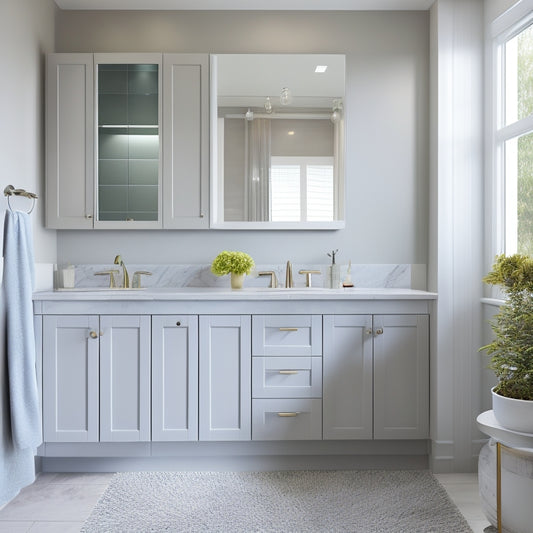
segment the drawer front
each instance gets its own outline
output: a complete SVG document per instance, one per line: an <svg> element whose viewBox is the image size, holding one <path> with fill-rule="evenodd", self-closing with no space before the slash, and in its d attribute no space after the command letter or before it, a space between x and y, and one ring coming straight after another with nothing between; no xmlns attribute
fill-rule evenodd
<svg viewBox="0 0 533 533"><path fill-rule="evenodd" d="M253 398L322 398L322 357L254 357L252 363L252 392Z"/></svg>
<svg viewBox="0 0 533 533"><path fill-rule="evenodd" d="M322 315L253 315L252 320L252 355L257 356L272 355L270 356L322 356Z"/></svg>
<svg viewBox="0 0 533 533"><path fill-rule="evenodd" d="M253 399L252 404L252 440L320 440L322 436L322 403L320 399Z"/></svg>

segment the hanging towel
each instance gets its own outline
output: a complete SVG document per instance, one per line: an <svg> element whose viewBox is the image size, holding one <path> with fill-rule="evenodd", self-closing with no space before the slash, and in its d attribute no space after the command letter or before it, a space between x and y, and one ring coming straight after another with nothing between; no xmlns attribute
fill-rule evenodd
<svg viewBox="0 0 533 533"><path fill-rule="evenodd" d="M41 444L42 440L40 407L37 388L35 341L34 333L32 296L34 285L34 268L31 220L27 213L16 211L6 210L4 229L4 245L3 292L6 310L6 341L12 438L14 446L20 449L35 448Z"/></svg>

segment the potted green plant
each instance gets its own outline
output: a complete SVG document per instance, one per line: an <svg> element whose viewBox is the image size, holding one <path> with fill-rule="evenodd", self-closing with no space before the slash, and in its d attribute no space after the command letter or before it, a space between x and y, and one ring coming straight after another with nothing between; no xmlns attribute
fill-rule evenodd
<svg viewBox="0 0 533 533"><path fill-rule="evenodd" d="M220 276L231 274L231 287L234 289L239 289L243 287L244 275L249 274L254 267L254 262L250 255L244 252L234 251L222 251L214 260L211 266L211 270L215 275Z"/></svg>
<svg viewBox="0 0 533 533"><path fill-rule="evenodd" d="M533 433L533 258L518 253L510 256L498 255L491 271L483 280L486 284L500 286L505 295L505 301L491 323L494 338L492 342L482 348L491 358L489 367L495 372L499 383L492 390L494 416L502 426L517 431Z"/></svg>

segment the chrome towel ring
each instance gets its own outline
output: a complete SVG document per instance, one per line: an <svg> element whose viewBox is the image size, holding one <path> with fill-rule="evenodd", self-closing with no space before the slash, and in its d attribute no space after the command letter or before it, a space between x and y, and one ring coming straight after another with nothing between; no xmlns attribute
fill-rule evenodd
<svg viewBox="0 0 533 533"><path fill-rule="evenodd" d="M32 200L32 205L28 212L26 213L31 214L35 206L35 203L38 196L34 193L26 191L23 189L15 189L13 185L7 185L4 190L4 194L7 198L8 205L9 209L13 212L10 202L11 196L22 196Z"/></svg>

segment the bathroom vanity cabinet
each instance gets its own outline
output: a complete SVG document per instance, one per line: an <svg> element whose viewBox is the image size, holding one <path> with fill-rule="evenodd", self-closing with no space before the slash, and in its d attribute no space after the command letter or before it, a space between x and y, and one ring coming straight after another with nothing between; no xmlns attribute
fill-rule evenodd
<svg viewBox="0 0 533 533"><path fill-rule="evenodd" d="M344 315L324 315L323 320L324 334L323 439L414 439L429 438L429 332L428 315Z"/></svg>
<svg viewBox="0 0 533 533"><path fill-rule="evenodd" d="M203 229L208 228L209 152L209 75L207 54L93 54L51 54L47 56L46 111L46 227L61 229Z"/></svg>
<svg viewBox="0 0 533 533"><path fill-rule="evenodd" d="M150 440L150 373L151 361L149 316L69 316L55 315L43 317L43 430L45 442L125 442Z"/></svg>
<svg viewBox="0 0 533 533"><path fill-rule="evenodd" d="M227 296L199 289L199 295L189 291L182 294L143 293L109 297L109 293L37 293L35 302L36 324L42 324L42 335L44 456L68 452L69 457L80 453L101 456L106 445L124 443L145 445L134 453L151 456L157 443L170 445L186 441L288 442L293 441L412 441L429 439L429 371L428 318L432 298L416 290L417 299L332 299L325 290L321 299L280 298L229 290ZM75 449L81 443L94 443L92 448Z"/></svg>

